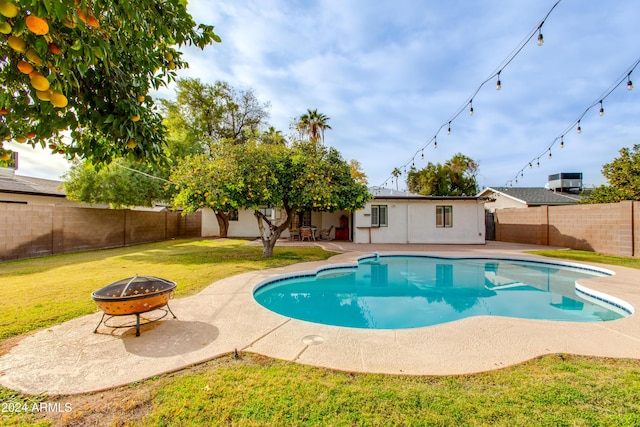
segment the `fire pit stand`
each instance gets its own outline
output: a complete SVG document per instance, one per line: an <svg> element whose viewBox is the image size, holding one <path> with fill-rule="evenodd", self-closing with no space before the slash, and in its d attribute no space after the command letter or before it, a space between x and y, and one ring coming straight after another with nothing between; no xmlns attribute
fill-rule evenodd
<svg viewBox="0 0 640 427"><path fill-rule="evenodd" d="M103 316L93 332L97 333L101 323L110 328L124 328L133 327L133 322L119 325L107 324L115 316L135 315L136 336L140 336L140 325L154 322L163 318L170 312L175 319L176 317L167 303L173 295L176 286L175 282L151 276L136 276L131 278L123 279L106 286L92 293L91 297L103 312ZM141 323L140 315L155 310L160 310L164 312L161 316Z"/></svg>

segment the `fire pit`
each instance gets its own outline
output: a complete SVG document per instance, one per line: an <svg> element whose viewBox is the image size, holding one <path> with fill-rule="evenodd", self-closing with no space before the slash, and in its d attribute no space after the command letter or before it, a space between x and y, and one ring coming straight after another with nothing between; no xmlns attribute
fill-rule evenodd
<svg viewBox="0 0 640 427"><path fill-rule="evenodd" d="M164 314L157 318L144 322L148 323L162 319L167 315L167 310L176 318L175 314L170 309L168 303L176 287L176 283L161 278L150 276L135 276L135 277L123 279L108 285L92 293L91 297L103 312L103 316L94 331L95 334L103 321L106 327L116 328L131 327L131 324L115 326L106 323L115 316L136 315L136 336L140 336L140 314L166 307ZM104 316L110 316L106 320Z"/></svg>

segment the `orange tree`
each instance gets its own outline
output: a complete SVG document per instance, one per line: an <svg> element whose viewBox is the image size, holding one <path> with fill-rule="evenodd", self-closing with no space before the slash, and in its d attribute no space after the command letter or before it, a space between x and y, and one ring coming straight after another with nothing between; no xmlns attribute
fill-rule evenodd
<svg viewBox="0 0 640 427"><path fill-rule="evenodd" d="M203 48L214 41L221 41L210 25L196 24L186 9L186 0L138 0L134 1L112 0L0 0L0 141L13 140L19 143L47 146L54 152L88 159L95 163L107 163L116 157L129 157L154 161L163 158L164 130L161 117L148 93L175 79L175 70L186 67L179 48L185 45L194 45ZM70 132L71 141L62 137L65 130Z"/></svg>
<svg viewBox="0 0 640 427"><path fill-rule="evenodd" d="M297 213L308 210L333 212L339 210L352 211L363 207L371 196L366 186L356 181L351 175L351 168L336 149L306 141L300 141L289 144L273 144L262 142L254 136L243 144L220 144L213 156L193 156L172 171L171 180L176 186L177 195L173 199L173 205L184 208L186 212L192 212L200 208L209 207L215 209L248 209L254 212L263 245L263 257L271 257L277 240L288 227ZM282 214L274 218L266 216L262 208L278 208Z"/></svg>
<svg viewBox="0 0 640 427"><path fill-rule="evenodd" d="M253 142L234 146L232 155L234 168L234 175L227 189L238 207L253 210L258 226L263 246L263 257L272 257L274 247L279 237L289 226L295 215L299 212L310 210L321 212L334 212L338 210L352 211L362 208L371 196L366 186L356 181L351 175L351 168L335 148L316 145L316 141L299 141L289 145L281 144L277 145ZM274 220L265 215L261 208L280 208L284 214Z"/></svg>

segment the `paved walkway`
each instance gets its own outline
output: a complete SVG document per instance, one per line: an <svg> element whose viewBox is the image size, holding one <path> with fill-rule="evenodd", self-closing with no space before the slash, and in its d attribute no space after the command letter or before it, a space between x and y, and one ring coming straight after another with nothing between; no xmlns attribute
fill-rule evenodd
<svg viewBox="0 0 640 427"><path fill-rule="evenodd" d="M288 272L312 270L328 262L317 262L242 274L216 282L196 295L171 301L170 305L177 316L144 326L140 337L135 337L134 328L116 329L100 328L101 334L92 333L102 314L96 313L42 330L25 338L0 359L0 385L27 393L70 394L107 389L212 359L236 349L301 363L350 371L388 373L450 375L490 370L522 362L540 355L552 353L568 353L608 357L640 358L640 319L638 313L621 320L597 323L575 323L503 318L484 316L428 327L404 330L368 330L326 326L284 317L263 308L252 299L254 285L266 278ZM492 242L476 246L444 245L365 245L336 242L317 242L327 248L345 252L330 259L328 263L343 263L375 251L383 253L394 251L466 256L518 256L523 251L540 247ZM635 307L640 307L640 281L637 270L606 266L617 273L612 277L585 280L583 284L627 301Z"/></svg>

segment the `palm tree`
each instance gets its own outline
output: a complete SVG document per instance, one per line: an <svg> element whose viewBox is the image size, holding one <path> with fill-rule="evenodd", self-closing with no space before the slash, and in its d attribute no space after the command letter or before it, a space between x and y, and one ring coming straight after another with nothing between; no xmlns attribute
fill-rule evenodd
<svg viewBox="0 0 640 427"><path fill-rule="evenodd" d="M323 113L318 113L317 109L313 110L308 109L306 113L302 114L298 119L295 127L300 132L301 136L308 135L309 140L317 145L317 141L324 142L324 131L332 128L326 123L331 119Z"/></svg>
<svg viewBox="0 0 640 427"><path fill-rule="evenodd" d="M284 136L281 131L277 130L271 125L267 131L263 132L261 138L264 143L275 145L284 144L287 142Z"/></svg>
<svg viewBox="0 0 640 427"><path fill-rule="evenodd" d="M403 173L397 167L392 171L391 175L395 177L396 185L396 190L398 190L398 177Z"/></svg>

